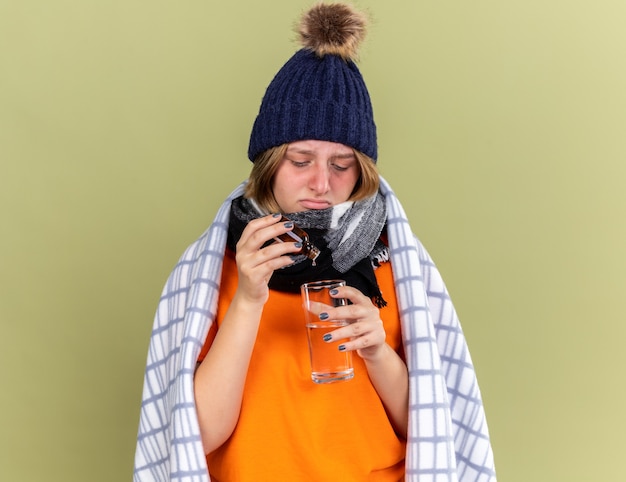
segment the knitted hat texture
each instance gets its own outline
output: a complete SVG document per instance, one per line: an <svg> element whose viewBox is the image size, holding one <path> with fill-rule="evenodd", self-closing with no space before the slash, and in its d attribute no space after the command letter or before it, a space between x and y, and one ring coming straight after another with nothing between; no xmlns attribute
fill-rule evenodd
<svg viewBox="0 0 626 482"><path fill-rule="evenodd" d="M342 143L364 153L373 159L377 160L377 137L370 97L362 76L355 62L357 48L365 32L365 18L346 4L318 4L304 15L300 24L300 39L304 47L293 55L278 72L267 88L252 129L248 153L249 160L254 161L259 154L272 147L300 140L321 140Z"/></svg>

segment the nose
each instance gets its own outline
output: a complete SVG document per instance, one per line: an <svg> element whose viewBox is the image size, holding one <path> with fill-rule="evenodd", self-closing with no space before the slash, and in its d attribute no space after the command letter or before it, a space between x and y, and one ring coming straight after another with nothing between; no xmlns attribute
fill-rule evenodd
<svg viewBox="0 0 626 482"><path fill-rule="evenodd" d="M323 194L329 191L330 183L330 175L329 168L321 163L318 165L316 165L314 170L312 170L310 179L309 180L309 188L317 194Z"/></svg>

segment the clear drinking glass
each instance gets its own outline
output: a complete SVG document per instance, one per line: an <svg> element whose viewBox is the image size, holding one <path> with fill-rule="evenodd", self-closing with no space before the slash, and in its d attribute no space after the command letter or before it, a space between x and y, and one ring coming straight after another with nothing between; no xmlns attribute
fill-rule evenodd
<svg viewBox="0 0 626 482"><path fill-rule="evenodd" d="M311 368L311 378L316 383L328 383L351 379L354 375L351 352L341 352L338 348L342 340L334 340L326 343L323 339L324 335L340 327L348 325L348 321L340 320L324 321L319 319L319 314L325 312L332 307L347 305L347 300L342 298L334 298L330 296L330 290L347 284L344 280L325 280L302 284L301 289L302 299L307 331Z"/></svg>

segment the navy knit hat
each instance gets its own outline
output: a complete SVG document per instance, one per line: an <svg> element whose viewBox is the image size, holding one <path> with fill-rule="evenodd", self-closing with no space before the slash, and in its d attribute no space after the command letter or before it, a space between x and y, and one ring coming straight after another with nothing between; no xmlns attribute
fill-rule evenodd
<svg viewBox="0 0 626 482"><path fill-rule="evenodd" d="M254 161L257 156L269 148L300 140L321 140L341 143L360 151L376 161L377 157L377 139L372 107L368 91L355 62L358 46L365 34L366 21L364 16L346 4L333 4L318 4L304 14L299 26L300 40L304 48L295 53L279 71L267 88L252 130L248 152L249 159Z"/></svg>

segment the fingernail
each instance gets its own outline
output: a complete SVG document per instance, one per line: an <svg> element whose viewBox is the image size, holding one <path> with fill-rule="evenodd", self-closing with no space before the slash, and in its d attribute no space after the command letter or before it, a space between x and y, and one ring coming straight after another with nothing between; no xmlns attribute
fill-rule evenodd
<svg viewBox="0 0 626 482"><path fill-rule="evenodd" d="M294 225L293 222L288 221L290 222L284 222L284 227L289 229L293 228Z"/></svg>
<svg viewBox="0 0 626 482"><path fill-rule="evenodd" d="M332 295L334 295L338 294L338 290L336 289L332 289L328 292Z"/></svg>
<svg viewBox="0 0 626 482"><path fill-rule="evenodd" d="M281 217L281 214L279 213L273 213L272 216L273 218L277 218Z"/></svg>
<svg viewBox="0 0 626 482"><path fill-rule="evenodd" d="M324 312L319 314L319 319L322 320L327 320L329 317L328 313L327 313Z"/></svg>
<svg viewBox="0 0 626 482"><path fill-rule="evenodd" d="M339 351L344 351L346 350L346 346L343 344L342 344L338 346Z"/></svg>
<svg viewBox="0 0 626 482"><path fill-rule="evenodd" d="M325 334L323 337L323 341L327 342L331 340L332 339L332 335L330 334Z"/></svg>
<svg viewBox="0 0 626 482"><path fill-rule="evenodd" d="M294 245L297 248L302 248L302 243L300 242L295 242Z"/></svg>

